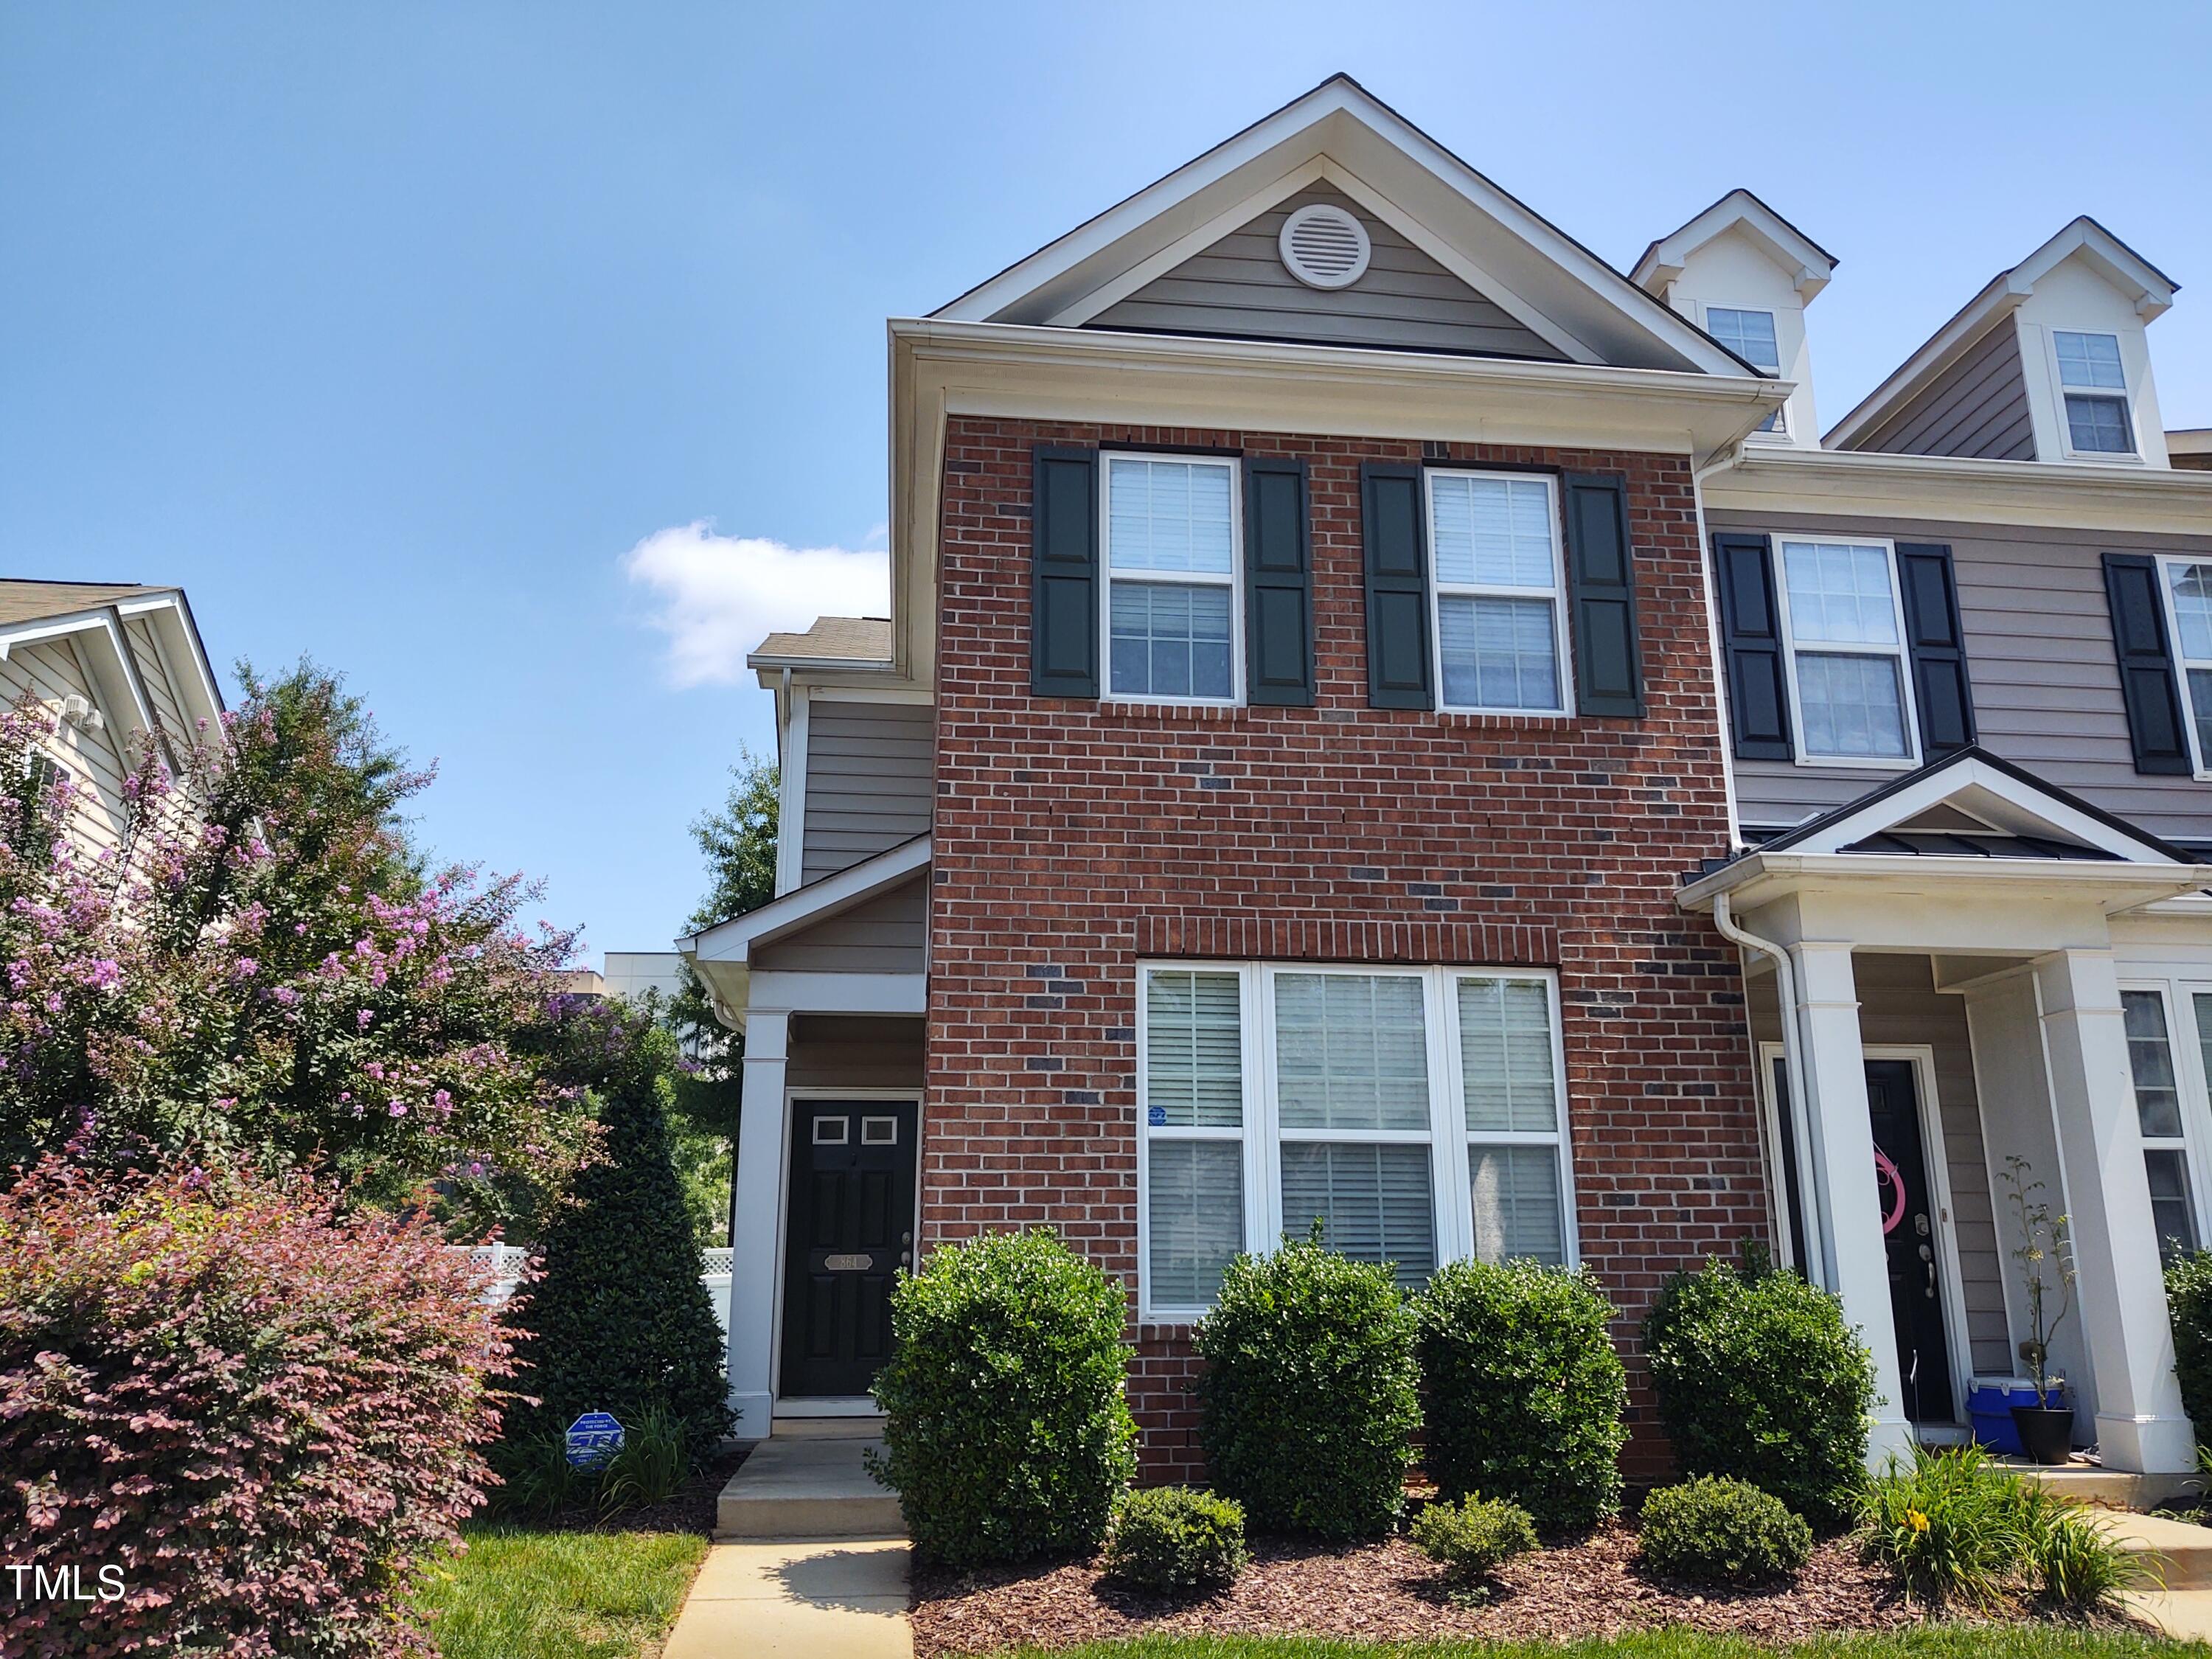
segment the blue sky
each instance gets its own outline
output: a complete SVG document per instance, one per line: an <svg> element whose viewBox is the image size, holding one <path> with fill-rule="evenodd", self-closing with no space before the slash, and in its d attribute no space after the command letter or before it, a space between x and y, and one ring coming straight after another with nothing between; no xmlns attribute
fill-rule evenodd
<svg viewBox="0 0 2212 1659"><path fill-rule="evenodd" d="M886 497L884 318L927 311L1341 68L1618 265L1733 185L1750 185L1842 259L1810 317L1821 411L1832 422L1985 281L2081 211L2094 214L2188 289L2151 335L2167 425L2212 425L2212 8L2050 6L1119 5L1114 8L628 4L38 4L0 3L0 569L10 574L183 583L216 657L280 665L303 652L345 672L395 738L441 765L420 828L441 854L545 877L549 919L586 925L592 950L662 948L703 885L684 824L718 795L739 744L772 744L769 702L736 665L761 633L877 594Z"/></svg>

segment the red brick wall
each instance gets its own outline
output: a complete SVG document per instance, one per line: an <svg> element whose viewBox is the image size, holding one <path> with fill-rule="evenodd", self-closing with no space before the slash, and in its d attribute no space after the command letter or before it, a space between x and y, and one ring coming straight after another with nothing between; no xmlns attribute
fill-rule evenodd
<svg viewBox="0 0 2212 1659"><path fill-rule="evenodd" d="M1680 457L1429 445L1428 459L1531 463L1628 477L1649 717L1637 721L1381 711L1366 706L1358 475L1362 460L1421 460L1420 443L957 418L950 422L943 507L934 863L922 1214L923 1242L1046 1222L1112 1273L1136 1285L1134 964L1140 957L1541 964L1559 969L1581 1252L1626 1310L1619 1331L1636 1381L1631 1475L1656 1474L1663 1462L1633 1352L1635 1328L1662 1275L1766 1225L1737 975L1723 940L1670 902L1682 873L1727 849L1724 793L1691 476ZM1310 467L1318 679L1313 709L1166 710L1031 697L1028 688L1030 445L1041 441L1211 446L1305 457ZM1140 1357L1131 1392L1154 1478L1199 1478L1186 1329L1132 1325Z"/></svg>

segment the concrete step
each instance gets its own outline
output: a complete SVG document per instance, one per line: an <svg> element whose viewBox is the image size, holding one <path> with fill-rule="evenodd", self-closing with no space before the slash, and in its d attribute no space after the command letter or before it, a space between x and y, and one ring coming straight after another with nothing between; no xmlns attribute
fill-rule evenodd
<svg viewBox="0 0 2212 1659"><path fill-rule="evenodd" d="M2212 1591L2212 1528L2161 1516L2116 1512L2100 1513L2098 1522L2130 1553L2144 1559L2154 1581L2171 1595Z"/></svg>
<svg viewBox="0 0 2212 1659"><path fill-rule="evenodd" d="M2149 1474L2111 1469L2084 1462L2045 1467L2014 1459L1999 1460L2007 1469L2035 1480L2075 1501L2116 1510L2146 1511L2203 1491L2203 1478L2191 1474Z"/></svg>
<svg viewBox="0 0 2212 1659"><path fill-rule="evenodd" d="M719 1539L890 1538L903 1535L904 1524L895 1494L875 1482L862 1463L863 1451L881 1443L849 1438L771 1438L756 1447L719 1497L715 1536Z"/></svg>
<svg viewBox="0 0 2212 1659"><path fill-rule="evenodd" d="M2172 1591L2135 1591L2124 1593L2121 1600L2130 1611L2154 1623L2166 1635L2178 1639L2203 1641L2212 1638L2212 1589Z"/></svg>
<svg viewBox="0 0 2212 1659"><path fill-rule="evenodd" d="M875 1440L881 1438L884 1419L880 1413L859 1415L818 1416L811 1417L779 1415L773 1419L771 1438L822 1438Z"/></svg>

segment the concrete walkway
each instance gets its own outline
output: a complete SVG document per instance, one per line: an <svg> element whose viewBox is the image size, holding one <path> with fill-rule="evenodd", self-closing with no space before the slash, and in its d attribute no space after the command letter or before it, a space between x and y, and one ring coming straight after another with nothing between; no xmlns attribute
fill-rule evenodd
<svg viewBox="0 0 2212 1659"><path fill-rule="evenodd" d="M909 1547L904 1539L841 1539L723 1541L713 1545L662 1654L668 1659L913 1659L912 1632L907 1615Z"/></svg>

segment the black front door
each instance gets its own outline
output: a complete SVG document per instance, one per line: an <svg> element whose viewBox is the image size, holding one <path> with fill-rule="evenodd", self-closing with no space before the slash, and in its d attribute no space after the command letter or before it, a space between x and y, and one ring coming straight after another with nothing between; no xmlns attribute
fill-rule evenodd
<svg viewBox="0 0 2212 1659"><path fill-rule="evenodd" d="M896 1269L911 1264L915 1212L917 1108L913 1102L800 1101L794 1112L780 1393L785 1395L853 1396L866 1395L892 1345L890 1293Z"/></svg>
<svg viewBox="0 0 2212 1659"><path fill-rule="evenodd" d="M1905 1417L1916 1424L1957 1422L1946 1335L1936 1213L1926 1161L1914 1066L1906 1060L1870 1060L1865 1062L1865 1078L1876 1158L1876 1187L1882 1222Z"/></svg>

